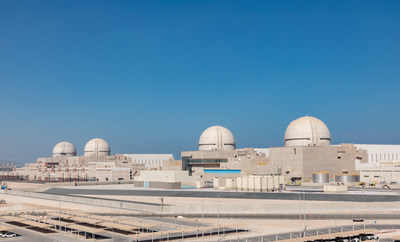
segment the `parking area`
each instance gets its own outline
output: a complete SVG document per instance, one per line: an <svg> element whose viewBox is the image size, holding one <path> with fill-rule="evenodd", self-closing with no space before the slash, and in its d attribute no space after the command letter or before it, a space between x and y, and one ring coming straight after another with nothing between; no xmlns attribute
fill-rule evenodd
<svg viewBox="0 0 400 242"><path fill-rule="evenodd" d="M16 232L13 231L13 228L2 226L1 225L0 236L0 240L7 240L7 239L20 237L21 235Z"/></svg>
<svg viewBox="0 0 400 242"><path fill-rule="evenodd" d="M205 225L199 227L197 223L181 225L174 223L164 221L148 220L135 217L128 217L118 216L118 217L94 215L70 211L42 211L39 213L33 213L26 212L7 215L2 217L3 222L15 230L22 231L20 230L36 233L37 237L56 238L61 236L66 239L61 241L81 240L120 241L150 241L179 240L193 238L209 237L221 234L226 234L239 233L248 231L237 227L224 225L216 226ZM23 237L20 233L15 232L16 235ZM43 240L36 240L43 242Z"/></svg>

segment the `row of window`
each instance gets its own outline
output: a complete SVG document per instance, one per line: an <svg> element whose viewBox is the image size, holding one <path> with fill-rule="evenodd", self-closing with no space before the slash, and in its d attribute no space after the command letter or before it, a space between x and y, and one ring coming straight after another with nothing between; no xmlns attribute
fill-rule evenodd
<svg viewBox="0 0 400 242"><path fill-rule="evenodd" d="M138 163L153 164L159 164L163 162L165 160L134 160L133 163Z"/></svg>
<svg viewBox="0 0 400 242"><path fill-rule="evenodd" d="M371 161L388 160L399 160L399 155L397 152L396 154L392 153L391 154L387 153L388 154L382 153L384 154L380 153L382 154L370 154L370 159Z"/></svg>

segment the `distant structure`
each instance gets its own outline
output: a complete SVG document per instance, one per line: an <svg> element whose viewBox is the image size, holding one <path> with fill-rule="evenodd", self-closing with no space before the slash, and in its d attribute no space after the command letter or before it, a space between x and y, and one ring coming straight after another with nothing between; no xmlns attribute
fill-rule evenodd
<svg viewBox="0 0 400 242"><path fill-rule="evenodd" d="M84 156L106 156L110 155L110 147L106 141L100 138L95 138L87 142L84 149Z"/></svg>
<svg viewBox="0 0 400 242"><path fill-rule="evenodd" d="M359 164L360 176L360 181L365 183L367 185L384 185L391 186L396 185L397 187L400 183L400 145L388 145L366 144L355 144L356 147L360 149L366 150L368 155L368 163L364 164Z"/></svg>
<svg viewBox="0 0 400 242"><path fill-rule="evenodd" d="M149 170L161 170L165 162L174 160L174 158L172 154L122 154L132 160L130 161L134 164L144 164L145 167Z"/></svg>
<svg viewBox="0 0 400 242"><path fill-rule="evenodd" d="M52 152L52 156L53 158L62 157L72 156L76 156L76 150L73 144L70 143L65 141L62 141L55 145Z"/></svg>
<svg viewBox="0 0 400 242"><path fill-rule="evenodd" d="M288 126L285 133L284 138L284 145L287 147L293 147L300 146L298 147L307 146L329 146L331 143L331 138L329 130L327 126L320 120L316 118L308 116L306 116L297 119L291 122Z"/></svg>
<svg viewBox="0 0 400 242"><path fill-rule="evenodd" d="M192 174L193 168L219 168L221 163L227 162L228 157L234 156L237 152L236 151L236 144L235 139L232 133L227 128L220 126L216 125L208 128L204 130L200 137L198 146L200 150L196 151L192 151L182 152L182 166L184 170L189 170L189 173Z"/></svg>
<svg viewBox="0 0 400 242"><path fill-rule="evenodd" d="M225 150L235 150L236 146L235 139L233 135L229 130L224 127L216 125L208 128L201 134L199 141L199 149L200 151L205 150L216 150L220 151Z"/></svg>
<svg viewBox="0 0 400 242"><path fill-rule="evenodd" d="M172 154L119 154L111 155L111 150L109 145L104 139L96 138L89 140L84 148L82 157L77 155L74 145L66 141L60 142L54 146L51 157L38 158L36 162L27 164L22 168L8 170L6 177L17 176L27 180L50 181L128 181L133 180L135 176L140 177L140 184L145 188L148 181L158 187L178 186L175 182L196 187L202 187L213 182L217 177L233 181L238 177L256 176L261 177L271 177L278 176L283 178L286 184L297 184L357 181L367 182L372 184L383 183L400 183L400 145L341 144L337 145L331 145L331 136L328 126L318 118L306 116L296 119L289 123L284 134L282 147L258 148L247 148L237 149L235 137L231 131L223 126L215 125L204 130L199 137L198 150L180 152L182 160L175 160ZM140 174L144 170L155 171L146 173ZM164 179L169 183L163 184Z"/></svg>
<svg viewBox="0 0 400 242"><path fill-rule="evenodd" d="M234 136L227 128L220 126L213 126L206 129L201 135L199 141L199 150L195 151L182 151L181 155L182 159L182 170L189 170L189 174L198 177L201 181L201 187L208 181L212 181L213 178L217 176L239 176L241 172L252 174L260 171L260 164L266 164L267 160L265 154L258 152L251 148L236 150L236 142Z"/></svg>
<svg viewBox="0 0 400 242"><path fill-rule="evenodd" d="M151 169L157 170L161 168L163 161L174 160L172 154L122 154L110 155L111 150L109 145L104 139L98 138L94 138L87 142L84 148L84 156L76 156L76 150L73 144L63 141L55 145L51 157L40 158L34 163L28 163L22 168L18 168L14 170L13 174L21 179L29 180L61 182L66 181L128 181L132 180L133 176L138 175L140 170Z"/></svg>
<svg viewBox="0 0 400 242"><path fill-rule="evenodd" d="M214 126L209 128L204 131L200 138L198 151L184 151L181 153L182 159L182 170L188 170L190 174L197 176L203 179L203 183L210 181L215 177L236 177L240 175L266 174L283 175L286 182L293 184L300 182L312 182L313 173L327 171L331 181L338 174L351 174L355 173L359 174L356 169L356 164L367 162L367 156L366 151L359 149L352 144L343 144L335 146L331 146L331 138L329 130L325 123L315 117L305 116L292 121L288 126L285 132L284 139L284 146L265 149L256 149L252 148L236 149L236 145L233 134L226 128L219 126Z"/></svg>
<svg viewBox="0 0 400 242"><path fill-rule="evenodd" d="M312 182L313 174L325 171L329 173L330 181L334 181L335 174L349 174L358 173L356 169L356 163L367 163L367 155L365 151L359 149L352 144L342 144L331 147L331 138L329 130L325 123L315 117L305 116L292 121L287 127L284 138L284 143L285 147L274 147L268 149L268 156L269 160L268 165L269 169L283 175L288 182L295 183L298 181L307 182Z"/></svg>
<svg viewBox="0 0 400 242"><path fill-rule="evenodd" d="M368 154L368 162L371 163L387 162L398 161L400 162L400 145L388 145L368 144L355 144L356 147L360 149L366 150Z"/></svg>

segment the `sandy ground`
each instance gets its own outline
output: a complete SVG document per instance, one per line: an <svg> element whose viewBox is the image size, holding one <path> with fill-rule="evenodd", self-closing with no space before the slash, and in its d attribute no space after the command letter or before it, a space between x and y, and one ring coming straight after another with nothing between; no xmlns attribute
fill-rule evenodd
<svg viewBox="0 0 400 242"><path fill-rule="evenodd" d="M241 238L274 234L282 233L295 232L300 232L306 225L308 230L341 226L352 225L362 225L363 223L355 223L350 220L311 220L307 221L291 220L240 220L224 219L220 219L219 224L223 225L231 225L237 226L241 228L246 228L251 230L251 232L235 234L224 237L224 241L230 239L235 240ZM380 231L379 238L392 238L396 236L400 236L400 230L389 230L387 231ZM375 222L378 224L399 224L400 222L396 220L383 220ZM218 224L218 220L216 219L204 219L204 223L209 223ZM205 238L195 241L215 241L215 238ZM367 226L368 224L372 224L376 221L369 221L367 220L364 222Z"/></svg>
<svg viewBox="0 0 400 242"><path fill-rule="evenodd" d="M48 200L28 197L24 197L4 194L0 194L0 200L3 199L8 203L6 204L0 204L0 213L5 214L11 212L27 211L44 210L59 210L59 206L63 210L74 210L86 212L96 213L117 213L122 214L126 213L126 210L110 208L99 206L95 206L65 202L61 202L53 200Z"/></svg>
<svg viewBox="0 0 400 242"><path fill-rule="evenodd" d="M0 214L6 214L10 212L46 210L58 210L60 205L62 210L66 210L81 211L87 213L109 213L117 215L123 215L132 212L120 209L115 209L98 206L94 206L72 203L24 197L4 194L0 194L0 199L4 198L8 204L0 207ZM203 220L199 218L197 222L208 224L224 226L239 226L237 227L251 230L251 233L245 233L249 236L273 234L277 233L298 231L302 228L304 228L304 220L274 220L252 219L224 219L206 218ZM349 220L329 220L325 221L311 220L306 221L308 229L331 227L345 225L352 225L356 223ZM157 201L157 197L137 197L136 200L140 201L153 202ZM180 198L171 198L170 202L179 203L193 202L191 200L182 202ZM399 221L378 221L378 223L399 223ZM193 221L196 219L182 218L185 220ZM368 221L365 223L373 223L373 221Z"/></svg>
<svg viewBox="0 0 400 242"><path fill-rule="evenodd" d="M197 222L208 224L226 226L243 228L251 230L251 232L240 234L240 238L246 237L299 231L307 225L307 229L311 229L333 227L347 225L360 225L360 223L355 223L350 220L308 220L304 222L303 220L276 220L254 219L226 219L207 218L198 220ZM4 215L8 213L23 211L50 210L58 210L60 205L62 210L66 210L81 211L85 213L108 213L118 215L128 214L133 212L127 210L80 204L50 200L17 196L0 193L0 199L5 199L7 205L0 205L0 213ZM164 197L164 204L168 204L177 206L191 204L197 206L204 206L208 205L219 206L224 206L224 204L235 204L252 203L256 205L264 205L267 203L273 206L277 205L281 206L287 204L298 204L301 213L302 203L297 201L279 200L236 199L197 198ZM136 196L96 196L94 197L117 199L143 202L160 203L160 197ZM19 183L8 183L12 189L29 188L35 189L43 184ZM390 231L392 232L382 234L380 238L391 238L395 236L400 236L400 231ZM380 220L377 224L399 224L400 221ZM104 185L100 186L86 186L81 188L89 188L110 189L111 185ZM125 187L132 187L132 185L118 185L113 188L125 189ZM307 201L307 204L311 206L315 203L325 203L320 201ZM224 239L237 239L238 235L230 235ZM197 241L215 241L215 237L199 240ZM183 220L195 221L196 219L183 218ZM329 204L336 203L347 204L343 202L329 202ZM366 224L371 224L375 221L365 221Z"/></svg>

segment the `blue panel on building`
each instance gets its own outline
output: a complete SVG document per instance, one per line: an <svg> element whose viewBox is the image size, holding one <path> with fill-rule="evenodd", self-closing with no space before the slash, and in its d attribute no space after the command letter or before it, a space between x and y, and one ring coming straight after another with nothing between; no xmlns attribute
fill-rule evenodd
<svg viewBox="0 0 400 242"><path fill-rule="evenodd" d="M230 170L216 169L204 169L204 173L215 174L237 174L241 172L241 170L239 169L235 170L234 168L234 170Z"/></svg>

